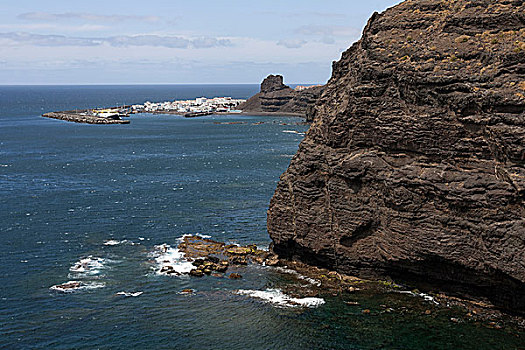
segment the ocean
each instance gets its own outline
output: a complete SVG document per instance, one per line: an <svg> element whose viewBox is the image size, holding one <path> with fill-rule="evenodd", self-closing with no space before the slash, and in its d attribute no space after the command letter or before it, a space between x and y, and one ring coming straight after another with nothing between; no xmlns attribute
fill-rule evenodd
<svg viewBox="0 0 525 350"><path fill-rule="evenodd" d="M295 282L290 274L271 267L251 266L234 269L244 277L239 280L215 277L166 276L158 273L159 265L166 259L185 265L175 247L184 235L197 234L221 241L267 247L271 243L266 230L266 210L280 176L287 167L308 127L299 118L227 115L188 119L172 115L132 115L130 125L87 125L42 118L44 112L193 98L224 96L247 98L258 91L259 85L151 85L147 86L0 86L0 348L11 349L431 349L524 349L525 333L510 326L494 329L467 319L461 311L438 306L414 294L388 293L377 295L354 294L346 296L327 295L302 303L289 303L287 297L279 291L281 286ZM81 281L83 287L67 294L52 287L69 281ZM194 289L194 294L180 293L185 289Z"/></svg>

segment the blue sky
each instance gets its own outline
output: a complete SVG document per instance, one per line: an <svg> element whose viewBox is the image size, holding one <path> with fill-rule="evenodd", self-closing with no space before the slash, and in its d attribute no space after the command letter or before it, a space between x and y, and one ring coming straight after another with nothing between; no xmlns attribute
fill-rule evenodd
<svg viewBox="0 0 525 350"><path fill-rule="evenodd" d="M269 73L283 74L287 83L325 83L330 75L332 61L339 59L341 53L359 38L366 21L374 11L381 11L400 2L400 0L323 0L260 1L216 0L153 0L103 1L3 0L0 15L0 85L13 84L135 84L230 83L258 83Z"/></svg>

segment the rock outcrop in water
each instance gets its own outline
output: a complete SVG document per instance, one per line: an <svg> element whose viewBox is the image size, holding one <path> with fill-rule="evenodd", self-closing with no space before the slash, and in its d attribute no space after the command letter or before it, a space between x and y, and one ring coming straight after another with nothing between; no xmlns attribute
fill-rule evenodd
<svg viewBox="0 0 525 350"><path fill-rule="evenodd" d="M333 64L333 74L313 110L314 122L286 172L282 176L268 211L268 230L274 242L273 250L281 256L365 277L389 276L397 280L468 296L485 297L497 306L521 314L525 313L525 8L523 0L413 0L404 2L380 14L374 14L364 30L362 38L343 54L341 60Z"/></svg>
<svg viewBox="0 0 525 350"><path fill-rule="evenodd" d="M270 75L261 83L261 91L239 106L245 113L266 114L277 114L296 115L308 117L310 111L313 106L322 93L323 86L317 86L300 89L293 89L283 83L283 77L280 75Z"/></svg>

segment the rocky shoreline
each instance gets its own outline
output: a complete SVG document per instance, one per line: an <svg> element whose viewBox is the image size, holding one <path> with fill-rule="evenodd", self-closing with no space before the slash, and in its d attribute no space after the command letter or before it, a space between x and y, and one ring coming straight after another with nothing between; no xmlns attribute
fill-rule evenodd
<svg viewBox="0 0 525 350"><path fill-rule="evenodd" d="M500 329L504 327L513 327L519 329L525 329L525 318L506 314L500 311L493 305L487 302L471 299L458 298L439 291L423 293L419 290L400 285L393 281L363 279L328 269L314 266L295 261L280 258L271 251L263 250L254 245L240 246L216 241L198 236L186 236L178 246L178 250L184 254L184 258L192 263L193 267L187 274L193 277L202 278L209 276L219 278L240 279L244 277L240 274L229 270L249 265L258 265L273 268L288 275L297 282L284 286L283 292L295 298L340 296L348 305L359 305L359 301L352 301L354 297L369 298L375 295L381 295L393 293L402 294L408 294L428 302L419 303L416 309L409 311L424 314L430 317L445 312L456 311L456 316L452 318L450 322L461 322L466 321L477 322L491 328ZM173 267L164 266L161 272L167 275L178 274ZM384 312L407 312L408 310L397 309L384 305ZM368 314L365 308L362 313Z"/></svg>

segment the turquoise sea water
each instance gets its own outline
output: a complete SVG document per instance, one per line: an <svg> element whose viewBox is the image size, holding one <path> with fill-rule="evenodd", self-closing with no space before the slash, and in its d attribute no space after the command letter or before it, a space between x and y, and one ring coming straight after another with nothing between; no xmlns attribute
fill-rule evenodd
<svg viewBox="0 0 525 350"><path fill-rule="evenodd" d="M264 246L270 243L266 230L266 211L280 174L285 170L307 127L288 117L218 116L190 119L174 116L133 115L129 125L84 125L43 118L39 114L50 111L187 98L223 96L246 99L259 89L256 85L0 87L0 348L15 349L395 349L524 349L524 334L508 327L498 331L463 319L459 313L435 306L419 298L404 294L323 296L324 304L316 307L283 307L255 297L257 291L277 296L273 290L293 281L289 275L270 268L252 266L237 269L244 279L170 277L157 274L160 256L155 246L165 244L176 247L178 239L186 234L202 234L223 241ZM82 281L87 288L70 293L57 292L49 287L72 280ZM186 287L196 290L192 295L180 294ZM249 295L238 295L239 291L254 291ZM360 305L345 304L349 300L358 301ZM138 293L127 297L118 292ZM451 317L460 318L460 323L451 322ZM433 310L430 316L423 313L427 309Z"/></svg>

